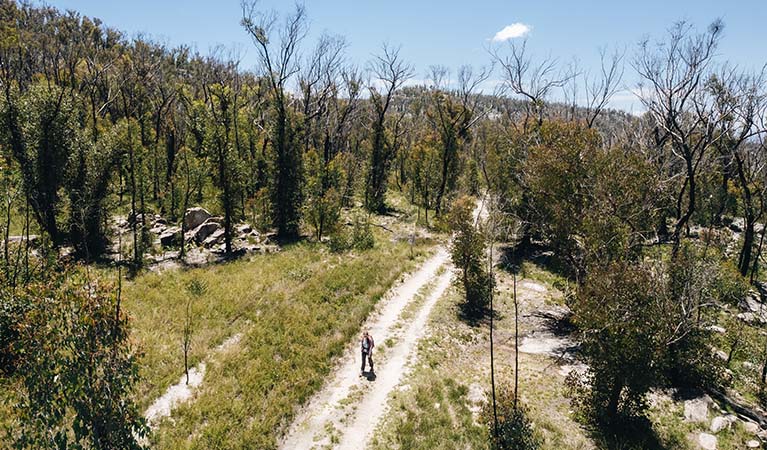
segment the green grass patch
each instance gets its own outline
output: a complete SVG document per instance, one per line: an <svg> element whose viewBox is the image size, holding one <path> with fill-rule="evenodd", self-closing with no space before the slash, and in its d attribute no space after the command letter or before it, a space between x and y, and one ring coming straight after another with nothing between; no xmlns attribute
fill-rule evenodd
<svg viewBox="0 0 767 450"><path fill-rule="evenodd" d="M418 384L413 394L401 399L395 399L397 416L387 430L373 438L370 449L379 450L398 449L405 450L428 449L485 448L487 440L486 431L482 427L475 424L468 406L468 387L447 377L442 377L434 371L431 383Z"/></svg>
<svg viewBox="0 0 767 450"><path fill-rule="evenodd" d="M125 307L133 318L134 337L145 353L141 361L143 382L138 391L138 402L145 408L170 385L177 382L183 370L182 335L187 295L185 287L192 279L200 279L207 287L207 292L193 304L193 341L191 353L192 364L199 362L227 337L239 332L244 335L236 348L220 354L208 361L205 379L195 401L180 407L160 427L152 438L154 448L275 448L278 435L292 419L295 407L307 401L322 385L334 362L333 357L339 355L383 294L404 272L413 268L428 253L426 247L418 246L415 260L409 259L410 249L406 243L396 243L379 233L375 249L343 254L330 253L322 244L301 243L287 247L277 254L257 255L250 260L193 270L141 275L125 287Z"/></svg>

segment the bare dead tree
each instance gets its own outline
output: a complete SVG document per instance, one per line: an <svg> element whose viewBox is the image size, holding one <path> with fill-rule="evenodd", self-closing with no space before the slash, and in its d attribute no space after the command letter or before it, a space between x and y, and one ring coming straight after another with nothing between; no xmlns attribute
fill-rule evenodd
<svg viewBox="0 0 767 450"><path fill-rule="evenodd" d="M395 94L413 74L412 67L400 58L400 47L392 47L385 43L381 53L374 56L368 65L368 69L375 81L368 84L373 115L371 128L372 136L372 144L370 164L365 196L367 210L381 212L385 210L385 193L389 168L394 157L402 134L402 121L405 112L399 112L393 119L389 120L389 111ZM387 136L387 128L390 132L391 137Z"/></svg>
<svg viewBox="0 0 767 450"><path fill-rule="evenodd" d="M592 77L588 74L584 74L585 103L586 123L589 128L593 128L594 124L596 120L609 103L612 98L618 90L624 74L624 53L614 52L608 56L606 48L599 49L600 57L600 73Z"/></svg>
<svg viewBox="0 0 767 450"><path fill-rule="evenodd" d="M739 254L738 267L741 274L746 276L751 267L752 254L755 238L755 224L762 217L764 210L765 188L762 182L766 175L767 163L765 156L756 139L767 132L764 126L764 118L767 113L767 93L765 89L765 69L755 74L740 73L735 69L726 66L708 81L707 86L714 97L714 114L719 125L718 138L714 145L730 162L740 186L740 194L744 218L744 234L743 245Z"/></svg>
<svg viewBox="0 0 767 450"><path fill-rule="evenodd" d="M535 120L535 124L539 126L543 123L547 98L554 89L562 88L573 75L560 72L557 67L558 62L555 58L547 57L536 63L527 52L527 43L525 39L520 45L512 41L509 45L509 54L503 56L497 49L491 50L491 55L500 66L503 73L505 87L514 94L523 97L526 101L526 113L523 128L528 129L531 120Z"/></svg>
<svg viewBox="0 0 767 450"><path fill-rule="evenodd" d="M302 96L302 103L304 118L304 140L305 152L311 146L320 147L322 123L329 113L329 102L332 95L337 92L336 87L342 74L344 58L343 52L348 45L343 37L323 34L320 38L313 52L308 55L303 71L298 76L299 86ZM312 133L315 123L317 127L317 133Z"/></svg>
<svg viewBox="0 0 767 450"><path fill-rule="evenodd" d="M717 125L713 112L714 105L705 88L714 61L715 53L724 26L721 20L715 20L704 33L696 33L691 25L683 21L677 23L669 30L666 41L652 45L648 39L640 43L639 50L632 64L642 79L639 87L640 99L653 121L656 148L658 152L670 151L679 164L670 164L669 181L682 179L675 193L675 222L672 236L674 255L678 251L682 234L695 210L697 189L696 178L705 155L710 147L717 139Z"/></svg>

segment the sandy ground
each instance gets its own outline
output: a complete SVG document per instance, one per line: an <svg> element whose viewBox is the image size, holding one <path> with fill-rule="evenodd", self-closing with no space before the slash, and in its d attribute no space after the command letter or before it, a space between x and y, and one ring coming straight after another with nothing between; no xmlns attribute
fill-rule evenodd
<svg viewBox="0 0 767 450"><path fill-rule="evenodd" d="M206 369L206 362L202 361L196 366L189 369L189 381L187 384L186 374L182 374L179 382L169 387L163 395L156 400L145 412L144 416L149 426L152 427L156 426L162 418L169 416L174 408L179 405L190 400L197 389L202 384ZM220 353L228 350L237 344L243 335L239 333L230 337L217 347L208 358L209 359L214 357Z"/></svg>

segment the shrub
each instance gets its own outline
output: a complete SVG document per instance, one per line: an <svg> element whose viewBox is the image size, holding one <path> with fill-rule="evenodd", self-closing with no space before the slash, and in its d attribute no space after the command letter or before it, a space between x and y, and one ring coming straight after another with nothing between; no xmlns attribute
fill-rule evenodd
<svg viewBox="0 0 767 450"><path fill-rule="evenodd" d="M498 418L498 436L495 435L495 425L492 400L486 402L481 412L481 421L487 427L490 438L490 449L495 450L532 450L540 447L540 441L534 430L528 416L526 408L520 404L514 405L515 394L509 386L500 386L496 392L496 406ZM486 397L491 398L491 393Z"/></svg>
<svg viewBox="0 0 767 450"><path fill-rule="evenodd" d="M358 215L353 220L352 227L350 231L342 229L337 229L330 237L328 244L330 250L335 253L341 253L352 249L361 250L365 250L372 249L375 244L375 238L368 220Z"/></svg>
<svg viewBox="0 0 767 450"><path fill-rule="evenodd" d="M571 303L576 323L581 332L583 354L589 367L586 381L570 379L571 393L585 416L603 425L613 425L644 416L647 408L644 395L652 388L671 385L678 387L705 387L722 384L723 363L711 354L709 335L700 328L705 323L709 307L720 295L716 288L716 265L698 257L689 249L683 247L677 257L665 263L653 262L620 261L592 270Z"/></svg>
<svg viewBox="0 0 767 450"><path fill-rule="evenodd" d="M451 257L454 264L461 271L459 280L465 292L465 301L463 305L464 312L467 316L474 317L482 315L487 307L494 284L494 280L485 268L485 240L480 230L474 225L473 212L474 201L468 197L463 197L456 200L450 213L449 221L450 227L454 233L451 249Z"/></svg>
<svg viewBox="0 0 767 450"><path fill-rule="evenodd" d="M13 350L20 356L15 376L19 379L19 401L14 405L18 419L16 448L54 448L137 449L142 448L137 439L146 434L145 422L132 399L132 389L138 379L137 354L129 344L128 319L119 310L114 289L74 269L46 270L44 277L16 289L16 294L30 304L17 328L19 332Z"/></svg>
<svg viewBox="0 0 767 450"><path fill-rule="evenodd" d="M357 216L354 221L351 238L351 246L355 249L360 250L364 250L373 248L375 244L375 239L369 222L366 217L364 219L359 216Z"/></svg>

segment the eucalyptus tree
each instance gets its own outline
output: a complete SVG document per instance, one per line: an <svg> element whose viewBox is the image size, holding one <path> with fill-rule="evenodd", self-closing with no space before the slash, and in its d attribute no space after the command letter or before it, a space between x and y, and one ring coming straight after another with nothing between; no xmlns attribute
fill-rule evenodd
<svg viewBox="0 0 767 450"><path fill-rule="evenodd" d="M369 64L369 70L372 74L373 80L368 87L372 112L370 157L365 190L365 205L368 210L374 212L384 212L386 208L385 198L390 167L398 149L403 132L403 125L404 111L399 111L391 117L390 110L396 93L408 79L412 78L412 67L400 58L400 49L384 45L381 54L375 56Z"/></svg>
<svg viewBox="0 0 767 450"><path fill-rule="evenodd" d="M284 18L278 26L279 16L274 12L266 12L258 11L258 1L244 1L242 5L243 15L241 23L254 42L262 70L270 90L273 115L270 121L271 131L271 141L274 154L273 177L271 185L272 218L279 235L284 238L296 238L299 232L302 202L303 151L298 133L299 120L290 103L288 85L300 71L299 46L307 34L306 14L303 6L297 4L293 12Z"/></svg>
<svg viewBox="0 0 767 450"><path fill-rule="evenodd" d="M765 195L767 191L767 161L758 139L767 133L765 118L767 111L767 93L765 73L764 69L756 74L739 73L733 69L725 68L706 83L714 98L714 113L718 126L718 137L714 145L730 163L739 185L738 191L744 218L743 244L738 259L738 268L742 276L746 276L751 267L752 254L755 241L755 224L763 215L765 207Z"/></svg>
<svg viewBox="0 0 767 450"><path fill-rule="evenodd" d="M683 232L687 227L696 207L698 190L697 179L701 169L701 164L711 147L720 136L716 131L718 126L714 112L715 104L705 87L711 72L718 45L725 25L719 20L712 23L705 32L697 33L690 24L683 21L675 24L668 32L667 40L653 44L648 39L641 42L633 66L643 81L639 85L640 99L654 125L653 135L657 152L666 155L659 159L672 189L670 193L674 218L672 237L674 255L678 252ZM665 217L661 221L661 228L665 230Z"/></svg>
<svg viewBox="0 0 767 450"><path fill-rule="evenodd" d="M431 71L430 107L427 112L427 116L432 127L440 138L441 150L439 177L439 187L436 193L434 206L437 215L441 214L445 197L454 191L458 174L460 169L460 150L464 147L464 143L470 139L470 129L483 115L478 111L480 95L476 92L481 84L490 76L490 70L484 69L475 74L470 66L462 66L458 71L458 76L456 86L452 87L448 68L441 66L432 66Z"/></svg>

